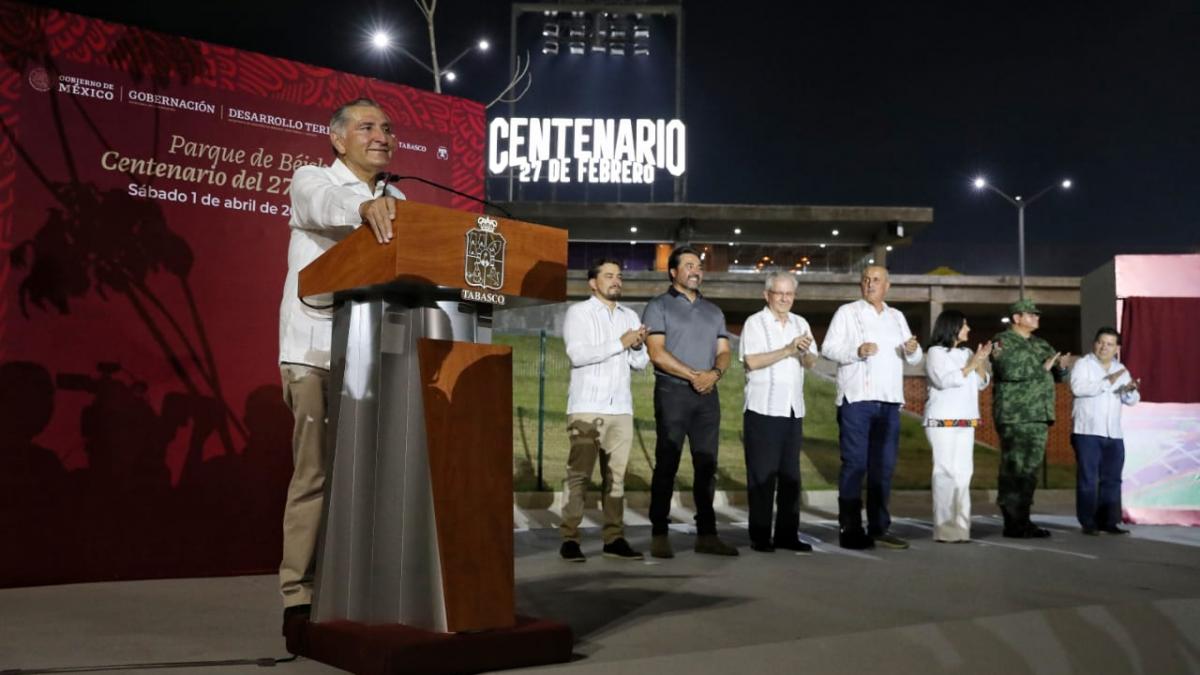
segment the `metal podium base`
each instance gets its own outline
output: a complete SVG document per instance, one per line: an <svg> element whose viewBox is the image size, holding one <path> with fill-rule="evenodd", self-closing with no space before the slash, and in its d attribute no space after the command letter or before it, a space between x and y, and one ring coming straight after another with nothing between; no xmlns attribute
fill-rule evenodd
<svg viewBox="0 0 1200 675"><path fill-rule="evenodd" d="M340 619L369 623L400 623L425 630L446 632L447 620L436 535L417 346L419 338L491 343L490 308L449 300L452 292L439 297L436 293L415 296L387 293L341 297L335 310L328 409L331 458L326 474L323 527L319 548L312 618L318 622Z"/></svg>

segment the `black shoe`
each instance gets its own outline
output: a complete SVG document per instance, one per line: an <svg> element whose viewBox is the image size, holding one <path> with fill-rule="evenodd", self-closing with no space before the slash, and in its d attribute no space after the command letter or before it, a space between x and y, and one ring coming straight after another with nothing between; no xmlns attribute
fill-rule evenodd
<svg viewBox="0 0 1200 675"><path fill-rule="evenodd" d="M289 629L294 625L306 623L310 620L311 610L311 604L302 604L283 608L282 635L286 637L289 633Z"/></svg>
<svg viewBox="0 0 1200 675"><path fill-rule="evenodd" d="M1040 529L1030 523L1026 523L1020 521L1006 522L1002 533L1002 537L1011 538L1026 539L1035 537L1034 530Z"/></svg>
<svg viewBox="0 0 1200 675"><path fill-rule="evenodd" d="M1000 508L1003 519L1003 527L1002 536L1009 538L1025 538L1023 523L1014 515L1014 511L1009 507L1001 505Z"/></svg>
<svg viewBox="0 0 1200 675"><path fill-rule="evenodd" d="M602 553L604 557L624 560L644 560L644 554L631 548L627 541L623 538L618 538L608 544L604 544Z"/></svg>
<svg viewBox="0 0 1200 675"><path fill-rule="evenodd" d="M1108 527L1102 528L1102 531L1108 534L1117 535L1124 535L1129 534L1129 530L1120 527L1116 525L1113 525Z"/></svg>
<svg viewBox="0 0 1200 675"><path fill-rule="evenodd" d="M841 548L856 550L860 550L873 549L875 545L874 539L868 535L861 529L854 531L843 531L839 533L839 544Z"/></svg>
<svg viewBox="0 0 1200 675"><path fill-rule="evenodd" d="M1051 532L1044 528L1039 527L1031 522L1027 522L1025 525L1026 538L1051 538Z"/></svg>
<svg viewBox="0 0 1200 675"><path fill-rule="evenodd" d="M1082 534L1088 536L1098 536L1099 532L1096 528L1092 527L1086 527L1086 526L1081 529Z"/></svg>
<svg viewBox="0 0 1200 675"><path fill-rule="evenodd" d="M1029 517L1029 508L1026 504L1021 506L1009 507L1001 506L1001 510L1004 517L1004 528L1001 534L1007 538L1029 539L1034 538L1046 538L1050 536L1050 532L1033 524Z"/></svg>
<svg viewBox="0 0 1200 675"><path fill-rule="evenodd" d="M801 553L807 553L812 552L813 548L810 544L798 540L782 542L776 539L775 548L782 550L788 550Z"/></svg>
<svg viewBox="0 0 1200 675"><path fill-rule="evenodd" d="M750 548L755 551L765 553L772 553L777 549L769 542L752 542Z"/></svg>
<svg viewBox="0 0 1200 675"><path fill-rule="evenodd" d="M568 540L563 542L560 548L560 557L565 561L579 563L586 562L586 558L582 552L578 542Z"/></svg>
<svg viewBox="0 0 1200 675"><path fill-rule="evenodd" d="M1051 532L1044 528L1038 526L1031 521L1031 511L1033 490L1036 486L1036 479L1031 482L1027 480L1024 489L1023 498L1025 499L1024 503L1015 510L1017 521L1023 529L1025 538L1047 538L1051 537Z"/></svg>
<svg viewBox="0 0 1200 675"><path fill-rule="evenodd" d="M839 510L839 545L846 549L861 550L874 548L874 539L867 535L863 528L861 515L862 499L848 499L838 498Z"/></svg>

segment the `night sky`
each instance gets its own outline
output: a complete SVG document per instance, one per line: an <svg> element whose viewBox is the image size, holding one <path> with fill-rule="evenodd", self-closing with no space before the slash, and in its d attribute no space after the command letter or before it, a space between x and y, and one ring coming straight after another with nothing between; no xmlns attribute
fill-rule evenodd
<svg viewBox="0 0 1200 675"><path fill-rule="evenodd" d="M685 2L685 120L688 126L688 200L695 202L933 206L936 222L890 261L896 272L922 272L942 264L967 273L1015 273L1016 210L997 196L972 190L969 179L980 173L1011 195L1028 194L1069 176L1076 184L1069 192L1053 191L1026 209L1029 274L1084 274L1117 253L1200 251L1200 3L1178 1L1153 3L1039 2ZM413 53L428 58L424 22L412 2L323 1L163 3L54 0L37 4L430 89L429 74L399 57L386 62L366 47L366 34L381 21L399 30ZM507 79L510 2L440 0L437 15L439 53L447 60L484 34L494 43L490 56L468 55L457 69L461 78L443 91L487 102ZM582 91L574 93L553 77L540 77L522 105L546 107L586 96L588 77L575 78ZM646 89L669 92L675 87L669 68L647 70L627 90L629 117L645 113ZM536 69L568 67L541 61L532 44Z"/></svg>

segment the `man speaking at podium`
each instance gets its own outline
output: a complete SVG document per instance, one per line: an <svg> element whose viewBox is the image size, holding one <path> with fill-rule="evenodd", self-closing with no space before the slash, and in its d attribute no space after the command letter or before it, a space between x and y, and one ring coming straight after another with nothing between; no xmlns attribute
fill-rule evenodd
<svg viewBox="0 0 1200 675"><path fill-rule="evenodd" d="M279 575L284 607L285 634L288 620L306 620L311 606L316 543L323 502L326 405L332 342L332 310L303 303L298 296L298 272L361 225L368 225L381 245L390 241L396 200L405 196L379 176L388 167L397 145L389 117L376 102L361 97L339 107L332 116L328 132L337 159L329 167L303 166L295 170L291 187L292 212L287 271L280 314L280 367L284 399L294 416L293 445L293 474L289 485L283 520L283 552Z"/></svg>

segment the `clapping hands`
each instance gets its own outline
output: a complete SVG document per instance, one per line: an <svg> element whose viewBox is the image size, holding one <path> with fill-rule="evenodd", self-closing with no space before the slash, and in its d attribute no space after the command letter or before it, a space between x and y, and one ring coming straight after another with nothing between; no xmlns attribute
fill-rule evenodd
<svg viewBox="0 0 1200 675"><path fill-rule="evenodd" d="M987 362L993 351L994 346L992 342L988 341L983 343L978 346L971 358L972 364L975 368Z"/></svg>
<svg viewBox="0 0 1200 675"><path fill-rule="evenodd" d="M797 337L792 340L792 349L796 352L795 356L801 356L808 351L808 350L813 343L813 338L810 333Z"/></svg>
<svg viewBox="0 0 1200 675"><path fill-rule="evenodd" d="M639 349L644 345L648 332L646 326L642 325L637 329L631 329L625 332L621 337L621 342L624 348L629 349Z"/></svg>
<svg viewBox="0 0 1200 675"><path fill-rule="evenodd" d="M1139 389L1140 385L1140 378L1138 379L1134 379L1129 382L1125 385L1119 388L1117 391L1118 394L1123 394L1131 392Z"/></svg>
<svg viewBox="0 0 1200 675"><path fill-rule="evenodd" d="M1043 363L1043 367L1047 372L1057 366L1066 369L1071 368L1074 364L1078 357L1072 356L1069 352L1065 354L1057 352Z"/></svg>

